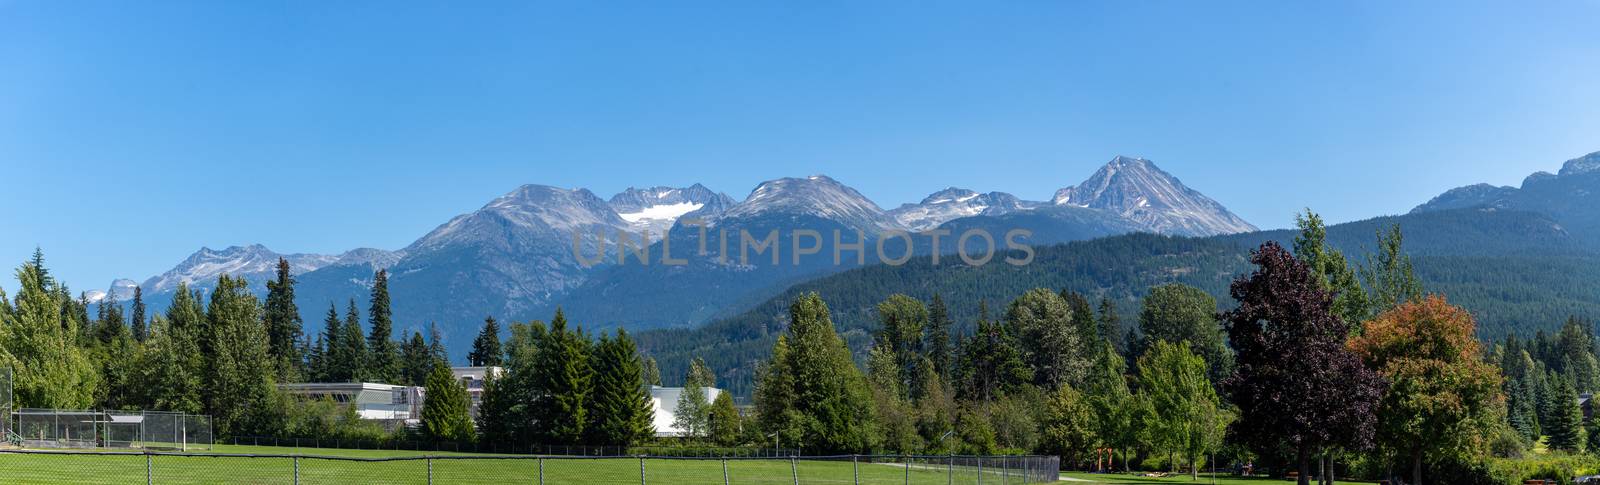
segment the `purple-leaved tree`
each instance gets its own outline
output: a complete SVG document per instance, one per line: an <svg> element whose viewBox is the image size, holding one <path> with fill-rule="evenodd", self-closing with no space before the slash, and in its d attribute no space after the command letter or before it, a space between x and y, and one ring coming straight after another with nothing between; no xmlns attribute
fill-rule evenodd
<svg viewBox="0 0 1600 485"><path fill-rule="evenodd" d="M1301 262L1275 242L1268 242L1252 252L1251 262L1259 268L1249 276L1237 279L1229 290L1239 307L1222 315L1228 326L1229 341L1237 353L1235 372L1223 385L1241 413L1233 428L1235 435L1260 450L1289 449L1295 453L1301 485L1310 484L1310 457L1334 446L1358 451L1372 446L1376 408L1384 388L1382 379L1345 346L1348 324L1330 312L1333 298Z"/></svg>

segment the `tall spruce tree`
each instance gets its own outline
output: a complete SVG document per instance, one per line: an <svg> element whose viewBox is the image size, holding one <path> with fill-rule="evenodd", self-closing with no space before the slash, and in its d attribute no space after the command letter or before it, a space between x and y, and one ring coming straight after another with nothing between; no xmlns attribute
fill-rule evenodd
<svg viewBox="0 0 1600 485"><path fill-rule="evenodd" d="M469 414L469 397L461 382L456 380L447 364L435 362L425 378L426 399L421 410L421 430L423 435L435 443L446 442L460 443L472 440L474 436L473 422Z"/></svg>
<svg viewBox="0 0 1600 485"><path fill-rule="evenodd" d="M568 329L566 318L561 310L557 309L548 333L542 335L534 353L532 375L534 400L528 406L528 415L538 426L535 436L543 444L577 444L585 438L584 428L587 423L587 401L592 390L590 379L592 372L589 366L587 339L578 331Z"/></svg>
<svg viewBox="0 0 1600 485"><path fill-rule="evenodd" d="M766 433L777 433L791 443L803 443L806 450L824 453L861 452L872 449L877 437L873 404L864 376L852 361L848 347L835 331L826 305L817 293L809 293L799 297L790 307L790 326L774 347L773 358L764 370L757 394L757 407Z"/></svg>
<svg viewBox="0 0 1600 485"><path fill-rule="evenodd" d="M469 366L501 366L504 357L499 336L499 326L494 317L486 317L482 330L474 340L472 349L468 355Z"/></svg>
<svg viewBox="0 0 1600 485"><path fill-rule="evenodd" d="M1558 378L1551 402L1552 413L1548 422L1544 423L1544 429L1548 437L1547 444L1552 449L1573 452L1582 452L1586 441L1582 411L1578 404L1578 394L1571 383L1566 379Z"/></svg>
<svg viewBox="0 0 1600 485"><path fill-rule="evenodd" d="M929 313L927 329L927 357L932 363L936 374L943 380L949 381L951 368L954 362L954 352L952 336L952 324L948 308L941 295L936 293L933 297L929 307Z"/></svg>
<svg viewBox="0 0 1600 485"><path fill-rule="evenodd" d="M1324 287L1332 293L1334 298L1332 312L1347 322L1355 331L1360 332L1360 323L1372 315L1367 294L1361 286L1357 273L1349 264L1343 253L1331 247L1326 240L1326 228L1321 217L1307 208L1303 213L1296 215L1296 225L1300 232L1294 239L1292 248L1295 256L1306 265Z"/></svg>
<svg viewBox="0 0 1600 485"><path fill-rule="evenodd" d="M439 363L432 355L428 346L420 332L413 332L413 336L402 345L401 352L402 379L399 384L417 386L425 385L430 374Z"/></svg>
<svg viewBox="0 0 1600 485"><path fill-rule="evenodd" d="M1405 301L1420 299L1423 290L1420 281L1414 274L1412 261L1403 251L1403 234L1399 225L1395 224L1389 227L1387 232L1380 230L1377 235L1377 252L1369 255L1360 272L1364 283L1370 293L1368 300L1371 312L1375 313L1385 311L1394 307Z"/></svg>
<svg viewBox="0 0 1600 485"><path fill-rule="evenodd" d="M662 382L661 375L657 361L652 357L643 357L641 366L644 383L649 386L661 386Z"/></svg>
<svg viewBox="0 0 1600 485"><path fill-rule="evenodd" d="M126 338L129 334L121 304L114 295L109 295L99 304L99 320L95 327L96 340L102 345L109 345L121 338Z"/></svg>
<svg viewBox="0 0 1600 485"><path fill-rule="evenodd" d="M624 330L619 329L614 338L602 335L591 356L591 366L593 370L592 391L587 414L589 421L586 427L590 443L609 446L630 446L650 438L655 432L652 422L651 397L644 387L635 344Z"/></svg>
<svg viewBox="0 0 1600 485"><path fill-rule="evenodd" d="M329 364L338 370L335 375L344 379L336 382L352 382L368 380L374 380L372 375L368 373L370 366L366 338L363 333L360 317L355 301L351 299L348 303L344 321L340 326L339 347L339 360Z"/></svg>
<svg viewBox="0 0 1600 485"><path fill-rule="evenodd" d="M148 331L146 311L146 307L142 295L142 287L135 286L132 305L130 322L132 338L136 341L141 342L145 342L148 337Z"/></svg>
<svg viewBox="0 0 1600 485"><path fill-rule="evenodd" d="M1120 354L1127 351L1121 320L1114 303L1108 298L1102 298L1099 304L1097 315L1097 321L1100 329L1100 333L1106 342L1110 343L1115 351Z"/></svg>
<svg viewBox="0 0 1600 485"><path fill-rule="evenodd" d="M395 382L400 375L399 352L396 343L392 340L393 328L392 314L387 283L388 278L386 270L381 269L376 272L371 293L369 312L369 322L371 329L367 337L367 378L379 382Z"/></svg>
<svg viewBox="0 0 1600 485"><path fill-rule="evenodd" d="M249 290L246 281L222 275L218 280L207 309L208 331L207 339L213 344L213 352L208 357L205 366L206 412L212 415L214 430L218 436L231 436L273 433L278 422L274 414L278 411L271 365L262 365L270 362L266 330L261 318L261 309L257 299Z"/></svg>
<svg viewBox="0 0 1600 485"><path fill-rule="evenodd" d="M294 287L296 280L290 273L290 266L286 259L279 257L276 268L275 279L267 282L268 292L263 310L263 316L268 333L270 357L276 368L277 381L286 382L298 380L304 371L301 365L303 358L299 351L299 346L303 336L303 323L295 300Z"/></svg>

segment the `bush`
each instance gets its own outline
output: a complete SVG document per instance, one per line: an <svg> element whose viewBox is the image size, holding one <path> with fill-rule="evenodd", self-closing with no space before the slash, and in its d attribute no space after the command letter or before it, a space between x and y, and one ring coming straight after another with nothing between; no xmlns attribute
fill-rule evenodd
<svg viewBox="0 0 1600 485"><path fill-rule="evenodd" d="M1570 485L1575 476L1593 474L1600 466L1600 460L1588 455L1572 455L1555 453L1520 459L1489 458L1471 462L1455 462L1430 465L1427 477L1434 483L1445 483L1465 485L1521 485L1525 480L1536 479L1554 480L1561 485Z"/></svg>

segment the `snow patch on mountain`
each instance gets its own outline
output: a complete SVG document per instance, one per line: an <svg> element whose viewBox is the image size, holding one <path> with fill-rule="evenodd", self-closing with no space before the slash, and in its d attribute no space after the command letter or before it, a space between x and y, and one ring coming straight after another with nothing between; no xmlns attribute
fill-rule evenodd
<svg viewBox="0 0 1600 485"><path fill-rule="evenodd" d="M899 224L912 231L923 231L936 228L945 223L956 219L981 215L1000 215L1029 209L1040 204L1022 201L1013 195L1001 192L993 192L982 194L971 190L951 187L932 194L916 204L905 204L888 212Z"/></svg>
<svg viewBox="0 0 1600 485"><path fill-rule="evenodd" d="M608 202L623 220L627 221L634 232L649 230L650 234L661 235L680 219L691 214L701 218L718 216L735 203L725 194L714 192L697 183L686 188L656 187L642 189L630 188L612 197Z"/></svg>
<svg viewBox="0 0 1600 485"><path fill-rule="evenodd" d="M142 285L145 291L153 293L170 291L182 284L206 285L213 282L222 274L239 277L260 277L275 271L277 262L280 257L288 260L292 274L306 273L339 261L340 256L317 254L283 254L277 253L259 244L245 246L233 246L220 250L203 247L171 270L147 280Z"/></svg>

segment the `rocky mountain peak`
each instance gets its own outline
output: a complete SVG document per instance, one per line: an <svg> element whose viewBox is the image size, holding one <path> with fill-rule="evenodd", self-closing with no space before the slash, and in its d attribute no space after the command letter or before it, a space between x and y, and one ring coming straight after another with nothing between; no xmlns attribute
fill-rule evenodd
<svg viewBox="0 0 1600 485"><path fill-rule="evenodd" d="M814 175L803 178L782 178L763 182L754 189L745 200L733 206L722 216L723 220L749 218L770 214L801 215L833 220L870 231L895 228L900 226L877 205L854 189L824 175Z"/></svg>
<svg viewBox="0 0 1600 485"><path fill-rule="evenodd" d="M1148 159L1118 155L1081 184L1057 190L1052 202L1057 205L1071 205L1112 211L1143 225L1153 232L1193 236L1201 236L1256 231L1255 227L1232 213L1214 200L1184 185L1177 178L1162 170Z"/></svg>

